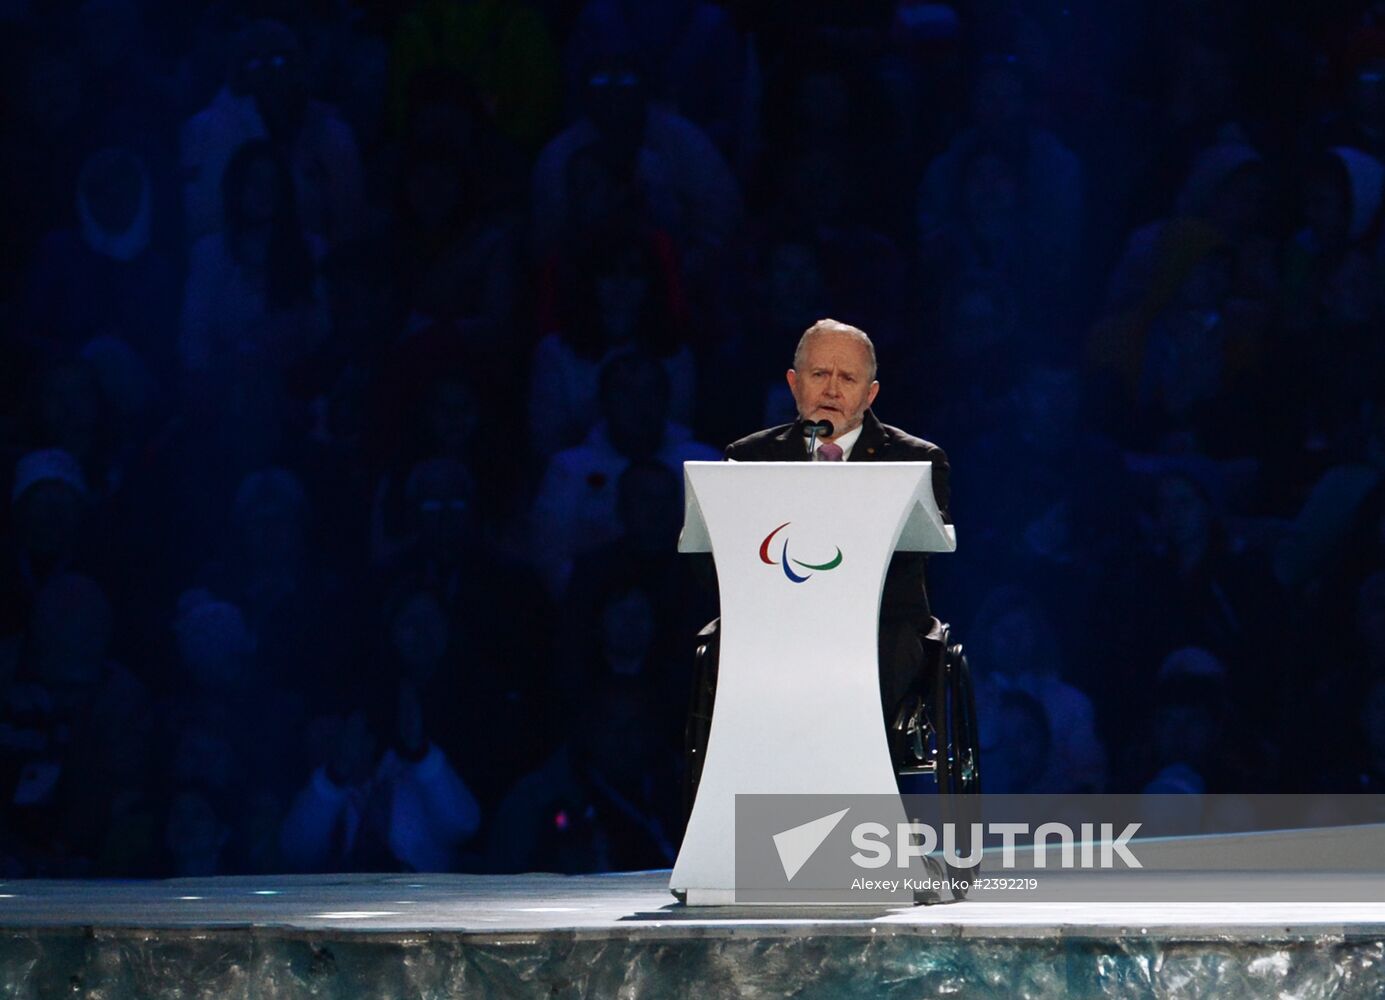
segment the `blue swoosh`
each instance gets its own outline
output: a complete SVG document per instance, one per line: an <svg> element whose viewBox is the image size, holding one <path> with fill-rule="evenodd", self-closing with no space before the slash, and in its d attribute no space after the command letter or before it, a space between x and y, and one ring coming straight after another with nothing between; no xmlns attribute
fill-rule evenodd
<svg viewBox="0 0 1385 1000"><path fill-rule="evenodd" d="M811 577L811 573L805 576L800 576L794 573L790 568L787 553L787 538L781 553L781 561L782 567L788 579L795 583L800 583L804 582Z"/></svg>

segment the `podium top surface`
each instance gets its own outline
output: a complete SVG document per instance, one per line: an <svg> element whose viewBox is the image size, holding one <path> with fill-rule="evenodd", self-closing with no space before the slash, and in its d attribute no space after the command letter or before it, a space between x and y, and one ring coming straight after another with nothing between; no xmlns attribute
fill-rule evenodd
<svg viewBox="0 0 1385 1000"><path fill-rule="evenodd" d="M712 552L712 540L704 514L704 498L712 493L723 494L729 491L736 499L735 509L748 515L760 509L782 509L787 503L802 504L808 499L820 515L847 520L860 514L861 491L877 489L913 497L896 547L896 551L949 552L957 548L954 526L944 523L932 491L931 462L771 462L685 461L685 519L678 546L678 552Z"/></svg>

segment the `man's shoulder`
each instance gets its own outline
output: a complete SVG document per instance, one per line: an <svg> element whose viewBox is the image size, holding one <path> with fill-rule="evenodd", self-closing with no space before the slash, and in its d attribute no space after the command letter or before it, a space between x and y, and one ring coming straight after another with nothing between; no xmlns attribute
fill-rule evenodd
<svg viewBox="0 0 1385 1000"><path fill-rule="evenodd" d="M783 450L795 425L791 422L755 432L738 439L727 446L724 453L727 458L744 461L765 460Z"/></svg>
<svg viewBox="0 0 1385 1000"><path fill-rule="evenodd" d="M909 433L898 427L880 422L871 410L867 410L864 417L862 434L853 449L853 458L856 458L856 449L865 451L861 457L866 460L883 461L917 461L946 462L946 455L938 445Z"/></svg>
<svg viewBox="0 0 1385 1000"><path fill-rule="evenodd" d="M936 444L911 434L897 427L881 423L868 413L861 437L855 447L864 449L870 459L881 461L946 461L946 456L942 448ZM797 424L787 423L759 431L738 439L726 447L726 458L742 461L771 460L782 456L795 440L794 430Z"/></svg>
<svg viewBox="0 0 1385 1000"><path fill-rule="evenodd" d="M878 425L886 450L891 453L891 460L934 460L940 457L945 458L945 453L939 445L909 433L895 426L882 423Z"/></svg>

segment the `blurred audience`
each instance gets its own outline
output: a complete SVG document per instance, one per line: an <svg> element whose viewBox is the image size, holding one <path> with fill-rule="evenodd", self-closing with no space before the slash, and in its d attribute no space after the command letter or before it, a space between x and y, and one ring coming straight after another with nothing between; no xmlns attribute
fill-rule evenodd
<svg viewBox="0 0 1385 1000"><path fill-rule="evenodd" d="M1012 5L426 0L402 6L86 3L16 5L4 35L10 112L0 130L0 186L8 193L0 345L0 876L122 876L352 869L589 871L669 865L678 844L678 754L694 634L716 611L716 595L676 553L684 460L718 458L721 443L793 416L781 377L798 334L822 315L842 315L874 335L887 394L879 416L944 444L953 458L960 551L931 564L933 604L967 647L978 682L986 788L1015 791L1359 791L1380 787L1385 652L1385 297L1385 68L1369 3L1293 12L1076 4L1053 18Z"/></svg>
<svg viewBox="0 0 1385 1000"><path fill-rule="evenodd" d="M968 634L968 660L984 681L979 707L978 727L1001 745L1025 744L1011 733L1005 718L1007 698L1017 691L1035 698L1044 716L1045 765L1024 778L1024 791L1051 793L1099 792L1105 790L1107 774L1106 752L1096 734L1093 701L1085 694L1062 677L1062 652L1049 617L1033 596L1014 586L1002 586L991 592L984 601Z"/></svg>
<svg viewBox="0 0 1385 1000"><path fill-rule="evenodd" d="M669 419L671 385L661 363L645 354L629 353L614 357L601 370L599 395L601 417L580 445L560 451L550 459L536 495L531 515L536 567L554 594L561 595L566 589L576 555L620 536L617 514L617 484L622 473L633 461L653 459L680 473L684 461L713 461L721 457L717 450L694 440L688 428Z"/></svg>
<svg viewBox="0 0 1385 1000"><path fill-rule="evenodd" d="M490 841L490 870L501 872L552 871L570 874L669 867L674 861L678 836L670 755L659 753L651 725L651 704L636 685L620 676L590 687L578 707L573 736L539 769L521 779L500 806ZM649 747L650 751L632 754L631 747Z"/></svg>
<svg viewBox="0 0 1385 1000"><path fill-rule="evenodd" d="M227 226L226 192L220 180L236 150L253 139L267 139L279 147L297 189L296 212L305 230L325 240L340 240L357 227L362 195L362 166L354 135L333 107L311 97L304 56L294 31L277 21L261 20L249 24L230 43L228 78L211 103L183 124L181 138L182 162L186 176L184 208L189 235L195 238Z"/></svg>
<svg viewBox="0 0 1385 1000"><path fill-rule="evenodd" d="M534 168L532 206L535 241L541 251L550 251L566 226L571 206L564 181L573 155L594 142L599 158L618 173L636 178L643 209L656 224L683 241L688 253L698 259L714 251L733 236L741 215L740 194L733 174L719 151L703 131L685 117L650 101L647 81L636 59L626 52L599 52L582 71L580 90L581 115L541 150Z"/></svg>
<svg viewBox="0 0 1385 1000"><path fill-rule="evenodd" d="M308 784L297 793L284 819L280 847L284 861L293 871L340 871L359 867L371 870L449 871L460 863L460 849L480 826L480 812L475 798L438 747L424 739L418 690L407 682L400 686L394 744L377 756L375 739L362 712L354 712L341 723L333 756L314 770Z"/></svg>
<svg viewBox="0 0 1385 1000"><path fill-rule="evenodd" d="M29 276L19 333L49 343L54 353L69 354L97 336L116 336L132 344L149 364L165 374L171 371L172 356L169 352L178 306L178 269L152 241L154 200L149 173L141 157L126 148L108 147L94 152L83 164L76 191L76 227L53 230L43 239Z"/></svg>
<svg viewBox="0 0 1385 1000"><path fill-rule="evenodd" d="M563 279L560 330L539 340L533 361L529 400L529 417L532 449L544 457L583 441L598 418L598 376L605 363L620 353L639 350L661 360L670 385L669 414L672 419L688 425L693 415L696 386L695 363L691 350L680 338L679 296L676 276L668 273L674 262L659 260L652 247L617 243L591 247L579 260L573 261Z"/></svg>

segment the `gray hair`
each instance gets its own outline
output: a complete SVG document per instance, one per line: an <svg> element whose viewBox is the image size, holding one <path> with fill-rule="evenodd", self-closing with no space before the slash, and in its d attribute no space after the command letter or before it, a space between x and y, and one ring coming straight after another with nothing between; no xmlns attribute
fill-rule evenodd
<svg viewBox="0 0 1385 1000"><path fill-rule="evenodd" d="M874 381L877 373L877 360L874 346L868 335L858 328L831 318L825 318L817 321L804 332L795 349L793 360L793 367L795 371L801 370L806 362L806 355L810 339L823 334L845 334L858 340L866 349L869 360L869 381Z"/></svg>

